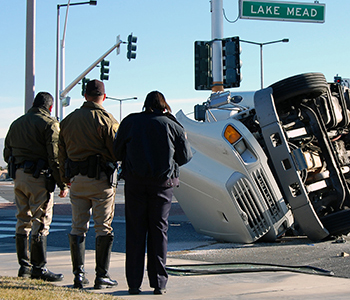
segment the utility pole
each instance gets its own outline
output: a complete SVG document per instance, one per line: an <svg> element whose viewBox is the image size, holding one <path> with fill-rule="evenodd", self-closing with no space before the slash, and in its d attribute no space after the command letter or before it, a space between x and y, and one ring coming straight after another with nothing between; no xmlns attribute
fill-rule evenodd
<svg viewBox="0 0 350 300"><path fill-rule="evenodd" d="M212 61L213 83L212 92L224 91L223 82L223 74L222 53L222 49L223 29L223 0L211 0L211 28L212 40L214 40L212 46Z"/></svg>
<svg viewBox="0 0 350 300"><path fill-rule="evenodd" d="M26 113L32 105L34 99L35 91L35 20L36 0L27 0L26 23L26 51L25 74L25 99L24 112Z"/></svg>

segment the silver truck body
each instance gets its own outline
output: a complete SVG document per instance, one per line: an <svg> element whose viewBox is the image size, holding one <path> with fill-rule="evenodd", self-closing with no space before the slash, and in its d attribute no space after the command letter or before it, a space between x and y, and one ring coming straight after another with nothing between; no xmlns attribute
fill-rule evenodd
<svg viewBox="0 0 350 300"><path fill-rule="evenodd" d="M184 211L197 231L223 241L246 243L250 243L260 240L275 240L289 229L300 234L304 234L313 240L321 240L331 235L347 234L350 230L350 219L349 206L350 196L347 180L350 170L348 127L349 123L349 90L339 85L327 83L323 75L319 73L307 73L288 78L254 93L237 94L233 96L228 92L214 94L207 102L197 106L195 120L191 120L180 111L175 115L185 128L194 154L192 160L181 168L179 189L175 189L175 195Z"/></svg>

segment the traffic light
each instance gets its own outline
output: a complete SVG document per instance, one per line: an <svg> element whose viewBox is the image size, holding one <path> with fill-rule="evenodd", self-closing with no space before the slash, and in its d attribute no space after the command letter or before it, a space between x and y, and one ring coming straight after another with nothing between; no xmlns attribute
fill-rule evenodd
<svg viewBox="0 0 350 300"><path fill-rule="evenodd" d="M109 61L103 60L101 62L100 76L100 80L108 80L109 78L109 74L108 76L109 70L108 65L109 67Z"/></svg>
<svg viewBox="0 0 350 300"><path fill-rule="evenodd" d="M127 57L129 60L137 58L136 57L136 52L135 52L137 48L136 44L137 40L137 37L136 37L131 34L128 37L127 53Z"/></svg>
<svg viewBox="0 0 350 300"><path fill-rule="evenodd" d="M91 80L89 79L84 77L82 80L82 93L81 91L82 96L85 96L86 88L86 84Z"/></svg>
<svg viewBox="0 0 350 300"><path fill-rule="evenodd" d="M340 84L342 83L342 77L337 75L338 76L334 76L334 82Z"/></svg>
<svg viewBox="0 0 350 300"><path fill-rule="evenodd" d="M227 38L222 40L223 58L223 84L224 88L239 87L241 80L241 65L240 56L241 50L239 42L239 37L233 37Z"/></svg>
<svg viewBox="0 0 350 300"><path fill-rule="evenodd" d="M211 43L206 41L195 41L194 45L195 51L195 89L198 90L211 90L212 86L213 79L212 74L212 54Z"/></svg>

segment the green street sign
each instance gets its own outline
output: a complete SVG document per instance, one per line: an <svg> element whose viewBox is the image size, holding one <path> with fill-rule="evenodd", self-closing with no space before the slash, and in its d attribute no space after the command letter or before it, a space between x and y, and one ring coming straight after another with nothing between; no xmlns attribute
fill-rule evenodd
<svg viewBox="0 0 350 300"><path fill-rule="evenodd" d="M325 4L311 3L283 2L272 1L248 0L241 0L240 15L240 19L251 19L270 20L283 21L306 22L323 23L325 20Z"/></svg>

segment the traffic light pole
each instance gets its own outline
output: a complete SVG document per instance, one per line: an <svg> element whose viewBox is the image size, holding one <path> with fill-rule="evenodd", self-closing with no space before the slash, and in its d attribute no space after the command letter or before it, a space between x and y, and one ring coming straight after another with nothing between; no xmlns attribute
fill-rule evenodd
<svg viewBox="0 0 350 300"><path fill-rule="evenodd" d="M118 36L117 39L117 43L113 46L105 53L99 58L82 73L71 83L60 93L60 100L61 100L66 97L66 96L72 89L75 85L79 83L80 80L84 77L95 67L107 56L115 49L121 47L119 46L123 43ZM117 49L117 55L119 51Z"/></svg>
<svg viewBox="0 0 350 300"><path fill-rule="evenodd" d="M213 53L212 54L213 83L212 92L224 91L223 82L223 74L222 53L222 49L223 29L223 13L222 15L223 7L223 0L211 0L211 15L212 29L211 27L212 35L212 41L213 39L212 49Z"/></svg>
<svg viewBox="0 0 350 300"><path fill-rule="evenodd" d="M31 108L35 95L35 28L36 6L36 0L27 0L26 17L26 49L25 72L25 93L24 114Z"/></svg>

